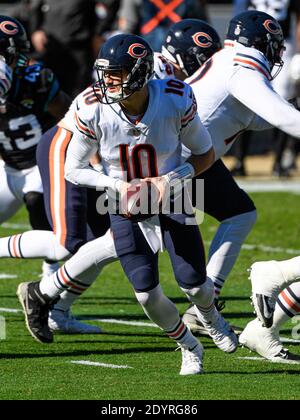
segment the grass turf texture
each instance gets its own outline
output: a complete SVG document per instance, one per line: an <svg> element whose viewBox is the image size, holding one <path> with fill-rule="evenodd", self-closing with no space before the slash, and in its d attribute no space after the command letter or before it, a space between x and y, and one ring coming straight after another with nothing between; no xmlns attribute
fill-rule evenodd
<svg viewBox="0 0 300 420"><path fill-rule="evenodd" d="M169 340L158 328L94 322L103 327L105 333L101 335L72 336L56 335L54 344L44 345L35 342L26 330L22 313L0 313L5 316L7 331L6 340L0 340L0 399L97 399L101 400L130 399L150 400L165 399L177 400L226 399L300 399L300 365L273 364L265 361L242 360L238 357L258 356L240 348L235 354L227 355L216 348L209 338L200 338L205 348L204 375L184 377L179 376L181 352L174 352L176 344ZM266 194L252 194L259 213L258 222L246 242L258 247L252 250L243 250L227 282L222 295L226 300L225 317L232 323L242 327L253 317L250 302L250 285L246 270L255 260L286 259L297 255L284 252L264 252L259 249L260 244L287 249L300 249L299 233L300 227L299 217L300 197L292 194L270 193ZM111 318L126 321L136 321L149 322L136 302L131 288L118 263L107 267L96 282L73 307L73 313L87 320L94 318ZM0 279L0 308L21 308L15 294L18 282L38 279L41 261L0 260L0 273L17 274L17 279ZM175 283L167 255L163 253L160 257L161 283L166 294L175 302L182 314L189 304ZM201 228L205 241L210 241L217 227L217 223L207 216ZM130 366L131 369L116 369L94 366L77 365L70 362L82 360L109 364ZM26 214L23 209L9 223L28 223ZM290 338L293 325L289 322L281 334ZM17 232L0 227L0 237ZM300 346L290 345L290 350L300 355Z"/></svg>

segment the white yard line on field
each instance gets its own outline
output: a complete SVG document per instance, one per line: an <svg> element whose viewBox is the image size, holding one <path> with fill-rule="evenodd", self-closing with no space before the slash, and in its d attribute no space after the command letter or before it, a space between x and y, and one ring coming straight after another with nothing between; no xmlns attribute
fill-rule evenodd
<svg viewBox="0 0 300 420"><path fill-rule="evenodd" d="M275 181L271 180L269 181L265 181L237 180L238 185L243 189L248 192L282 192L289 193L300 194L300 185L299 181Z"/></svg>
<svg viewBox="0 0 300 420"><path fill-rule="evenodd" d="M120 324L132 326L139 326L146 327L157 328L159 327L155 324L147 322L131 321L126 321L115 319L110 319L94 318L96 319L89 318L88 321L96 321L105 323Z"/></svg>
<svg viewBox="0 0 300 420"><path fill-rule="evenodd" d="M82 360L80 361L70 361L70 363L75 364L91 366L103 367L107 368L116 369L133 369L132 367L125 365L120 365L108 364L104 363L87 361Z"/></svg>
<svg viewBox="0 0 300 420"><path fill-rule="evenodd" d="M283 253L295 255L300 255L300 250L287 248L277 247L268 246L268 245L259 244L253 245L255 244L242 244L242 249L247 251L251 251L256 249L264 252L277 253ZM212 243L209 241L204 241L206 245L210 245Z"/></svg>

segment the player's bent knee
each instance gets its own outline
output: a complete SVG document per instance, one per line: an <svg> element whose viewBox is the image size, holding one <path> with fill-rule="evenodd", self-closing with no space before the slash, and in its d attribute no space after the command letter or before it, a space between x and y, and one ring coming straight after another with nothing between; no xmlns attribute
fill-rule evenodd
<svg viewBox="0 0 300 420"><path fill-rule="evenodd" d="M157 285L157 286L150 290L144 291L135 291L135 294L139 304L145 308L147 308L158 305L161 299L164 298L164 295L160 285Z"/></svg>
<svg viewBox="0 0 300 420"><path fill-rule="evenodd" d="M159 283L156 275L154 275L153 271L151 266L145 266L145 265L139 269L131 271L132 272L127 272L127 275L136 292L142 292L154 289Z"/></svg>

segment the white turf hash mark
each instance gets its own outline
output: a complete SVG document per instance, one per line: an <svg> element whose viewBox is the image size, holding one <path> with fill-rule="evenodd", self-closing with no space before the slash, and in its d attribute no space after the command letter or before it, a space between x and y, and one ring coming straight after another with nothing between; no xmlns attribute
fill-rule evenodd
<svg viewBox="0 0 300 420"><path fill-rule="evenodd" d="M0 312L15 313L19 313L24 312L20 309L4 308L0 308Z"/></svg>
<svg viewBox="0 0 300 420"><path fill-rule="evenodd" d="M75 364L93 366L102 367L116 369L133 369L132 367L125 365L120 365L108 364L104 363L87 361L82 360L80 361L70 361L70 363Z"/></svg>
<svg viewBox="0 0 300 420"><path fill-rule="evenodd" d="M0 275L0 280L5 279L15 279L19 276L15 275L14 275L3 273L1 274Z"/></svg>
<svg viewBox="0 0 300 420"><path fill-rule="evenodd" d="M287 360L277 359L270 360L260 357L239 357L237 358L241 360L256 361L261 361L270 363L285 364L290 364L299 365L299 362L291 360Z"/></svg>
<svg viewBox="0 0 300 420"><path fill-rule="evenodd" d="M7 223L3 223L1 226L1 228L17 230L29 230L32 228L29 225L25 224L21 224Z"/></svg>

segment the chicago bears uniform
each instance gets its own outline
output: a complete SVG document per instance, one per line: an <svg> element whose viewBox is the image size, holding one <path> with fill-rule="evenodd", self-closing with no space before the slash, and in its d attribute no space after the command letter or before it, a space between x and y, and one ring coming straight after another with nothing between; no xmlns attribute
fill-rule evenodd
<svg viewBox="0 0 300 420"><path fill-rule="evenodd" d="M251 10L256 10L264 12L270 15L276 19L282 27L286 49L283 55L283 60L285 64L281 72L275 80L274 79L273 85L276 91L282 96L287 99L293 98L294 92L294 88L289 76L289 67L293 56L300 48L299 41L295 37L293 18L296 14L298 22L300 19L300 4L298 0L276 0L272 1L264 0L247 0L242 3L244 4L239 5L239 1L236 1L236 13L239 13L246 9Z"/></svg>
<svg viewBox="0 0 300 420"><path fill-rule="evenodd" d="M45 208L50 225L59 242L69 253L73 254L87 241L103 235L108 229L110 224L108 215L102 215L101 220L96 208L96 204L100 193L90 189L81 188L65 180L64 175L64 169L66 152L70 141L72 137L72 131L62 127L59 124L46 132L38 146L37 151L37 161L43 184Z"/></svg>
<svg viewBox="0 0 300 420"><path fill-rule="evenodd" d="M140 37L129 35L119 35L107 41L102 48L96 61L96 68L99 79L98 87L89 96L86 91L76 102L76 129L68 148L65 169L65 177L75 184L95 188L110 188L122 194L128 187L128 181L134 178L150 177L150 181L161 186L185 179L211 165L213 158L210 137L197 115L197 107L191 87L174 79L149 81L153 71L153 54L147 42ZM111 214L111 227L117 255L127 276L132 284L137 298L148 317L178 343L182 351L181 375L202 373L202 348L180 319L177 309L163 293L159 285L158 264L158 252L151 245L147 230L143 230L140 224L118 214ZM186 224L186 213L177 214L162 214L147 219L148 225L159 224L166 248L169 253L177 282L185 293L197 306L199 313L219 348L226 352L235 351L237 344L236 338L213 304L213 286L211 280L206 278L204 252L198 225ZM50 282L24 283L19 286L18 295L26 314L28 328L37 340L50 343L53 339L43 317L39 317L38 307L45 313L48 302L61 293L62 280L67 276L68 283L76 281L64 265L57 278L51 277ZM79 249L79 254L86 255L84 265L90 264L91 269L97 262L96 240L92 250L92 242ZM89 167L89 158L98 149L105 174L100 174ZM181 146L183 142L192 152L191 162L181 163ZM182 244L183 235L187 242ZM32 294L33 288L38 294ZM33 306L36 310L33 316Z"/></svg>
<svg viewBox="0 0 300 420"><path fill-rule="evenodd" d="M246 130L263 130L274 126L298 138L300 134L300 127L299 112L277 93L271 84L272 77L270 64L265 54L257 49L245 46L233 39L227 39L223 50L217 53L200 68L193 76L186 80L192 87L198 104L198 111L204 124L211 135L217 159L224 155L238 138L240 133ZM229 225L232 226L232 238L227 238L222 235L216 237L211 246L208 271L214 279L217 293L219 293L230 270L239 252L240 247L255 221L254 205L246 193L239 188L229 172L220 160L204 174L205 184L210 187L205 189L205 211L224 223L223 229L227 225L226 234L230 235ZM228 249L228 261L223 257L230 242L235 252ZM241 217L241 226L234 224L235 217ZM268 22L268 15L262 19ZM214 178L223 181L213 182Z"/></svg>
<svg viewBox="0 0 300 420"><path fill-rule="evenodd" d="M133 174L140 175L140 177L158 176L168 172L173 168L181 164L181 144L178 138L174 142L174 138L182 130L183 141L187 144L195 145L194 131L201 135L196 142L199 154L207 153L210 143L206 131L196 119L191 128L189 122L195 118L196 112L196 106L192 91L182 82L172 79L173 80L155 81L149 81L149 106L142 120L136 124L132 124L122 111L119 105L113 104L109 106L100 105L92 90L85 91L77 98L75 118L77 130L84 137L84 141L79 142L80 146L92 147L95 151L99 148L102 164L107 175L114 178L126 179L126 174L129 179L138 178ZM82 179L82 174L75 170L70 175L73 180L80 184L88 185L96 180L88 176L86 180ZM178 117L182 113L182 126L179 126ZM87 99L89 95L94 95L95 100ZM189 136L185 135L185 131L189 131ZM149 124L155 120L156 124ZM160 138L164 138L163 143Z"/></svg>
<svg viewBox="0 0 300 420"><path fill-rule="evenodd" d="M260 130L276 125L288 132L299 135L299 113L275 93L270 83L273 77L271 70L274 64L274 58L280 63L280 51L282 44L279 31L268 16L263 17L261 29L265 28L266 34L274 34L277 49L272 49L274 56L273 60L267 48L265 54L257 49L250 48L252 39L259 39L261 30L254 32L252 37L250 29L252 25L250 12L250 19L246 23L247 15L235 18L236 23L229 34L230 40L225 41L225 49L216 54L186 81L193 87L198 106L198 111L204 124L212 136L212 141L218 158L222 157L238 137L239 133L249 129ZM207 270L208 275L214 282L217 297L239 253L240 247L255 221L255 208L253 203L246 193L239 188L230 173L219 159L212 167L198 177L204 179L205 188L204 203L204 210L221 222L210 248ZM193 328L197 328L197 316L193 308L189 308L183 319ZM172 33L178 34L175 46L181 36L180 31L183 22L174 26ZM243 45L235 40L244 35L243 40L249 47ZM268 104L273 103L277 109L276 113ZM242 33L243 27L248 29L248 34ZM264 42L258 43L256 48L261 48ZM167 53L166 56L174 62L174 58ZM255 86L255 93L251 92L251 86ZM276 119L279 113L283 118ZM182 57L186 50L182 48Z"/></svg>
<svg viewBox="0 0 300 420"><path fill-rule="evenodd" d="M217 159L226 153L243 130L262 130L274 126L298 138L300 137L300 128L299 113L295 108L276 93L271 85L271 71L267 60L260 51L246 47L232 40L225 40L225 48L214 56L187 81L192 86L198 101L199 111L206 126L210 126L211 135L213 139ZM255 82L255 92L251 92L251 87Z"/></svg>
<svg viewBox="0 0 300 420"><path fill-rule="evenodd" d="M154 55L154 76L156 79L175 78L175 70L173 64L166 59L163 55L162 53L155 52Z"/></svg>
<svg viewBox="0 0 300 420"><path fill-rule="evenodd" d="M218 298L222 287L238 256L241 245L255 222L256 218L256 212L254 204L250 198L237 184L230 173L221 160L217 159L215 163L206 171L192 180L193 192L193 204L197 208L198 179L204 179L204 212L217 219L220 225L209 250L209 261L207 267L207 274L214 281L216 298ZM176 64L181 68L181 73L176 75L186 80L186 76L191 76L215 53L221 49L221 41L215 30L205 22L193 19L186 19L172 26L169 31L162 49L163 58L171 65ZM206 108L201 106L202 98L201 89L195 89L196 101L199 102L198 113L209 132L213 129L215 121L206 121L205 116ZM155 62L155 68L161 68L160 75L161 79L170 77L167 72L163 73L164 66L160 64L160 57L157 53L154 58ZM182 155L185 160L191 153L184 146ZM227 129L228 120L222 130L222 122L219 127L220 133ZM217 144L214 135L211 142L216 150ZM206 96L215 90L211 87L206 90ZM222 157L221 153L218 157Z"/></svg>

